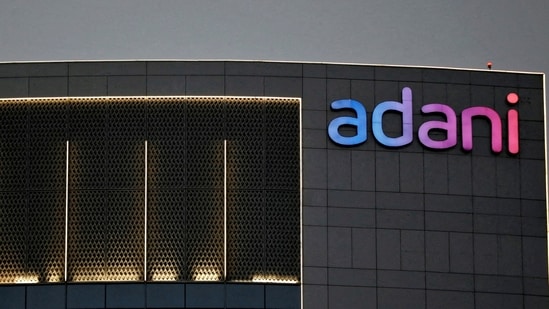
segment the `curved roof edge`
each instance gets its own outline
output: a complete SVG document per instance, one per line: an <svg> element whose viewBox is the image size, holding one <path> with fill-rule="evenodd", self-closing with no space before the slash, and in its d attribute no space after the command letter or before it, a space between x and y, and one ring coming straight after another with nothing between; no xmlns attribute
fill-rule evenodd
<svg viewBox="0 0 549 309"><path fill-rule="evenodd" d="M489 72L525 74L538 74L545 75L545 72L527 71L503 70L454 67L419 65L387 64L360 63L346 62L332 62L310 61L293 61L271 60L252 60L230 59L110 59L108 60L56 60L34 61L0 61L0 64L21 64L30 63L34 64L43 63L68 63L119 62L200 62L233 62L256 63L277 63L300 64L338 65L363 66L392 67L414 68L423 69L441 69L466 71Z"/></svg>

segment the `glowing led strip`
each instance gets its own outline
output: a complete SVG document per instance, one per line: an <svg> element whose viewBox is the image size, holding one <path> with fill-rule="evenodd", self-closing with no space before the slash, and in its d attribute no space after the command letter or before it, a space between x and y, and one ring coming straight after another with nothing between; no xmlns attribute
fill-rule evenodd
<svg viewBox="0 0 549 309"><path fill-rule="evenodd" d="M300 221L299 225L300 233L300 275L299 280L303 281L303 225L303 139L302 134L303 130L302 117L302 99L300 98L298 99L299 103L299 147L299 197ZM303 308L304 304L304 291L303 284L300 284L300 308Z"/></svg>
<svg viewBox="0 0 549 309"><path fill-rule="evenodd" d="M64 281L67 282L67 276L68 254L68 218L69 196L69 142L67 139L66 144L66 173L65 200L65 241L64 264Z"/></svg>
<svg viewBox="0 0 549 309"><path fill-rule="evenodd" d="M227 278L227 276L226 278L227 272L227 142L225 139L223 142L224 165L224 267L223 278L225 282Z"/></svg>
<svg viewBox="0 0 549 309"><path fill-rule="evenodd" d="M147 182L148 176L147 172L148 162L147 157L148 159L148 145L146 140L144 145L145 147L144 153L145 157L145 166L144 177L145 175L144 183L145 187L144 194L144 281L147 281L147 205Z"/></svg>
<svg viewBox="0 0 549 309"><path fill-rule="evenodd" d="M547 109L547 103L546 80L546 76L547 75L543 74L543 94L544 102L543 106L544 124L544 148L545 152L544 156L545 164L545 189L546 195L545 193L546 203L546 218L549 218L549 178L548 159L549 157L547 151L549 144L547 132L548 128ZM547 240L549 246L549 220L547 220ZM548 250L547 261L549 267L549 252Z"/></svg>

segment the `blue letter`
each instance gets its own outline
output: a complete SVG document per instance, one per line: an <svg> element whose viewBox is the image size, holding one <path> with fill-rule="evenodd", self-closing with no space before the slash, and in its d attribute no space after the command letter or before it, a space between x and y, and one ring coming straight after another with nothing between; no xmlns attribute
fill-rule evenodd
<svg viewBox="0 0 549 309"><path fill-rule="evenodd" d="M394 101L386 101L377 105L374 110L372 116L372 127L373 133L378 142L389 147L397 147L406 145L412 142L413 136L412 111L412 92L410 88L406 87L402 89L402 103ZM396 137L390 137L385 134L382 124L383 114L389 110L396 111L402 113L402 136Z"/></svg>
<svg viewBox="0 0 549 309"><path fill-rule="evenodd" d="M366 110L360 102L350 99L345 99L343 100L338 100L331 103L331 108L335 110L347 108L352 109L356 112L356 118L346 116L333 119L330 123L328 129L328 133L331 140L340 145L356 145L365 142L367 139L367 131L366 127L367 125ZM339 132L339 127L344 126L344 125L356 127L356 136L342 136Z"/></svg>

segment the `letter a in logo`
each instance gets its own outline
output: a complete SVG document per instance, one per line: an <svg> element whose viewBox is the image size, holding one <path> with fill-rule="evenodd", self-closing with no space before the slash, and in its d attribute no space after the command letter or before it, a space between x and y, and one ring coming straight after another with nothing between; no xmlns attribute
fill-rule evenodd
<svg viewBox="0 0 549 309"><path fill-rule="evenodd" d="M360 102L350 99L345 99L343 100L338 100L331 103L331 108L335 110L344 109L351 109L355 111L356 117L343 116L334 119L329 123L328 131L329 137L336 143L342 145L356 145L365 142L367 139L367 132L366 128L367 124L366 110ZM352 126L356 128L356 135L352 136L344 136L340 134L339 129L342 126Z"/></svg>

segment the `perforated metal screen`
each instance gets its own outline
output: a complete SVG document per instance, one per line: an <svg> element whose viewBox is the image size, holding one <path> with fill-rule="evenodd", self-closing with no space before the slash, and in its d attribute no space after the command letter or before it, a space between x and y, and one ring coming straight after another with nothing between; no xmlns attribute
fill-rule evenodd
<svg viewBox="0 0 549 309"><path fill-rule="evenodd" d="M295 282L300 280L300 109L298 99L205 97L138 98L83 98L4 100L0 106L0 282L4 283L76 281L210 281L278 281Z"/></svg>

